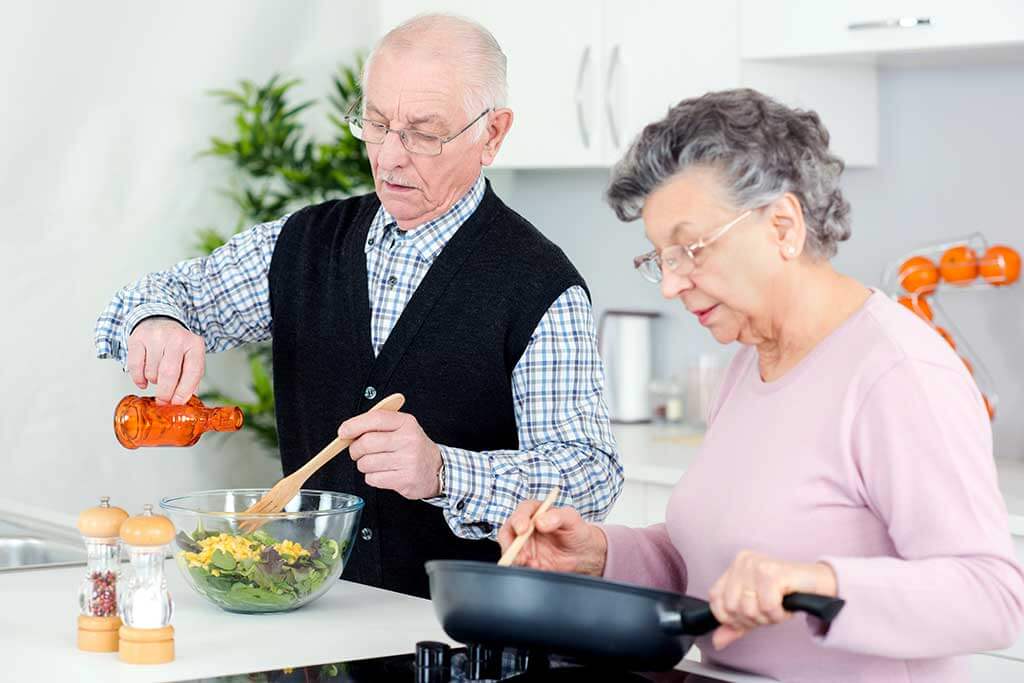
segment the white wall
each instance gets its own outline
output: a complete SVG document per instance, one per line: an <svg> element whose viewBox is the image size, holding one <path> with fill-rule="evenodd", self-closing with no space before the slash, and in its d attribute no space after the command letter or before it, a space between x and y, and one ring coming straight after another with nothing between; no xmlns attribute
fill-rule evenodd
<svg viewBox="0 0 1024 683"><path fill-rule="evenodd" d="M204 488L267 484L281 475L278 461L259 452L247 435L207 435L195 448L125 451L115 441L110 422L118 398L138 391L114 362L93 358L93 323L114 290L143 273L193 255L193 233L202 225L234 226L235 214L216 190L224 184L223 162L194 158L210 135L226 132L230 120L205 90L233 86L241 77L261 81L278 71L308 79L301 92L307 96L325 95L336 64L350 62L356 49L365 47L372 34L367 2L249 0L166 2L99 1L79 3L48 0L5 4L0 11L0 217L0 298L4 320L0 344L0 486L0 497L75 514L105 493L132 511L163 496ZM225 387L245 382L244 356L231 352L210 361L210 372Z"/></svg>
<svg viewBox="0 0 1024 683"><path fill-rule="evenodd" d="M841 246L835 266L868 284L880 287L884 264L925 243L962 236L980 229L992 243L1008 243L1024 253L1024 223L1020 200L1024 185L1024 135L1020 132L1024 114L1024 65L999 65L883 71L880 79L881 155L877 168L847 170L843 187L853 207L853 236ZM606 171L518 171L506 186L505 200L565 248L590 285L598 312L610 308L657 309L666 315L656 323L655 370L667 374L683 369L698 352L716 349L715 342L677 303L661 301L659 292L632 271L631 257L648 250L640 223L621 225L600 198L609 177ZM943 298L944 305L995 378L1001 402L994 428L997 457L1024 459L1024 358L1019 351L1024 335L1024 284L997 291L954 293Z"/></svg>

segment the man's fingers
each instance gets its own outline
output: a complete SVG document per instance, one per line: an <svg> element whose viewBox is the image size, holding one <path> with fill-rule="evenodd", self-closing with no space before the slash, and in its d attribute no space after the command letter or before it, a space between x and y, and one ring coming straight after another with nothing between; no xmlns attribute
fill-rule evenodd
<svg viewBox="0 0 1024 683"><path fill-rule="evenodd" d="M357 469L364 474L369 474L394 470L393 463L393 459L389 454L381 453L373 453L360 458L356 463Z"/></svg>
<svg viewBox="0 0 1024 683"><path fill-rule="evenodd" d="M170 402L178 386L182 371L183 352L175 347L165 347L161 360L158 367L159 377L157 381L156 397L158 402Z"/></svg>
<svg viewBox="0 0 1024 683"><path fill-rule="evenodd" d="M145 351L145 358L143 374L146 381L151 384L157 383L159 376L159 366L162 359L163 352L163 348L155 345L147 345Z"/></svg>
<svg viewBox="0 0 1024 683"><path fill-rule="evenodd" d="M126 362L126 368L132 380L140 389L144 389L149 385L145 375L146 348L144 344L138 341L129 340L128 347L128 352Z"/></svg>
<svg viewBox="0 0 1024 683"><path fill-rule="evenodd" d="M396 450L393 432L375 432L371 431L364 434L356 439L349 447L349 454L352 459L357 462L365 456L377 453L391 453Z"/></svg>
<svg viewBox="0 0 1024 683"><path fill-rule="evenodd" d="M196 391L205 369L205 350L201 348L197 353L193 347L185 352L182 363L182 374L172 397L171 402L175 404L185 404Z"/></svg>
<svg viewBox="0 0 1024 683"><path fill-rule="evenodd" d="M396 431L406 424L410 415L393 411L380 410L359 415L345 421L339 428L338 434L342 438L356 439L368 432L375 431Z"/></svg>
<svg viewBox="0 0 1024 683"><path fill-rule="evenodd" d="M385 471L372 473L365 475L365 480L367 484L373 487L383 489L396 490L398 483L398 474L392 471Z"/></svg>

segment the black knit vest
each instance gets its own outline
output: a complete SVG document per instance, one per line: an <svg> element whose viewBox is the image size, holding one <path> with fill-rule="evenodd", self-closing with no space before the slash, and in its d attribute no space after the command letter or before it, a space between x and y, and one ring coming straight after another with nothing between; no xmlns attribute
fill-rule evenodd
<svg viewBox="0 0 1024 683"><path fill-rule="evenodd" d="M539 321L556 298L572 285L586 285L561 250L497 198L488 185L479 207L448 242L418 287L376 359L371 344L365 244L371 223L381 203L374 194L310 206L294 214L284 226L274 250L269 275L273 331L273 362L276 406L282 464L285 474L295 471L336 436L338 425L395 391L407 398L403 411L415 416L427 435L437 443L474 451L519 448L510 377ZM423 563L431 559L472 559L495 562L500 551L493 541L460 539L449 529L440 508L368 486L345 451L309 480L304 488L351 492L366 501L345 579L427 598L429 590Z"/></svg>

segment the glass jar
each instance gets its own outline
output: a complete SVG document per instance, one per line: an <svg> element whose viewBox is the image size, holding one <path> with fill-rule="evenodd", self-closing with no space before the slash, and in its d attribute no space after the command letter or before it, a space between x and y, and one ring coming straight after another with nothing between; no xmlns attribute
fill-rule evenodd
<svg viewBox="0 0 1024 683"><path fill-rule="evenodd" d="M130 566L127 580L123 583L120 601L120 616L124 624L121 628L119 650L121 659L133 663L164 663L174 659L173 629L170 625L174 608L164 572L164 559L175 533L173 525L167 517L153 514L152 505L145 505L143 513L125 521L121 528L121 539L127 548Z"/></svg>
<svg viewBox="0 0 1024 683"><path fill-rule="evenodd" d="M77 526L83 536L87 552L87 568L79 589L78 647L84 651L107 652L117 651L118 631L121 624L118 613L120 545L119 536L120 526L128 516L127 511L109 504L109 497L101 497L99 506L83 511L79 516Z"/></svg>

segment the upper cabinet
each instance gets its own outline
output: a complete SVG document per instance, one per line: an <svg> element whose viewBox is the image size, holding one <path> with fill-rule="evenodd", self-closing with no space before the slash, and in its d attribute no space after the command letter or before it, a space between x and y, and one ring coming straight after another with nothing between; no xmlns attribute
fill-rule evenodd
<svg viewBox="0 0 1024 683"><path fill-rule="evenodd" d="M379 34L421 12L444 11L474 18L493 32L508 57L509 99L516 118L495 166L507 168L607 167L617 161L639 131L680 100L716 90L745 86L755 88L789 105L817 111L831 134L831 149L851 167L877 164L879 141L878 64L941 57L960 60L981 55L1024 55L1024 2L1017 0L642 0L522 0L516 3L490 3L477 0L382 0L376 4Z"/></svg>
<svg viewBox="0 0 1024 683"><path fill-rule="evenodd" d="M1024 3L1014 0L835 0L741 0L741 19L740 30L741 54L744 59L767 59L843 57L865 60L880 58L885 61L924 54L947 53L952 56L963 56L964 50L995 51L1024 47Z"/></svg>
<svg viewBox="0 0 1024 683"><path fill-rule="evenodd" d="M735 2L699 2L695 0L641 0L629 3L607 0L603 2L522 0L516 3L489 3L466 0L383 0L377 4L380 33L426 10L449 12L477 20L494 34L508 58L509 102L516 118L495 166L509 168L601 167L613 164L644 125L663 116L675 102L710 90L734 87L738 82L737 6Z"/></svg>

